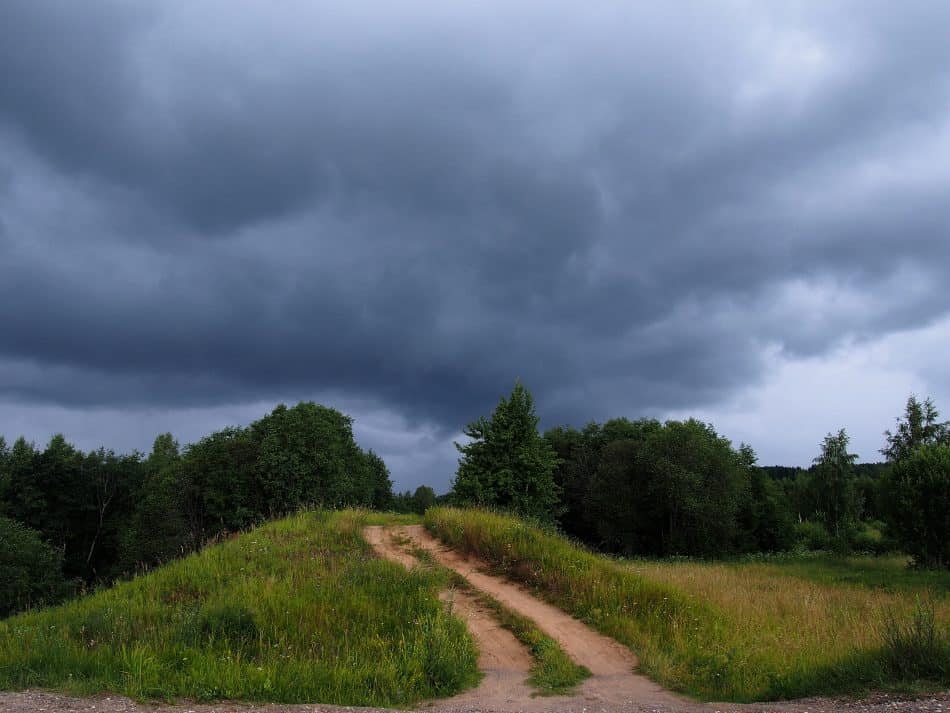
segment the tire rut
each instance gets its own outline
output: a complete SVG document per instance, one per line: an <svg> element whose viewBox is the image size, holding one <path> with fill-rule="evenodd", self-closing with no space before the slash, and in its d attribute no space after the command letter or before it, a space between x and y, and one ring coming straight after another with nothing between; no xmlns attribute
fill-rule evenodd
<svg viewBox="0 0 950 713"><path fill-rule="evenodd" d="M580 685L575 696L550 697L543 707L548 708L558 699L566 703L581 700L591 704L634 704L666 706L686 702L645 677L632 672L638 663L635 655L623 645L593 630L556 607L540 600L519 585L488 573L483 562L463 556L439 542L420 525L370 528L365 529L367 539L383 555L407 565L414 557L406 551L408 546L425 549L441 564L461 575L476 589L490 595L512 610L534 622L542 632L555 639L574 662L589 669L593 676ZM515 710L524 710L537 700L515 698L507 703L516 705ZM407 544L403 546L396 544L397 538Z"/></svg>
<svg viewBox="0 0 950 713"><path fill-rule="evenodd" d="M526 702L530 702L535 691L526 684L532 664L532 658L526 647L498 623L490 612L468 593L456 590L442 592L440 597L466 625L476 642L479 653L478 666L484 677L478 686L442 702L461 707L473 705L499 710L513 709L524 710ZM381 526L367 526L363 532L366 540L380 556L400 564L409 569L419 565L419 561L395 540L400 533Z"/></svg>

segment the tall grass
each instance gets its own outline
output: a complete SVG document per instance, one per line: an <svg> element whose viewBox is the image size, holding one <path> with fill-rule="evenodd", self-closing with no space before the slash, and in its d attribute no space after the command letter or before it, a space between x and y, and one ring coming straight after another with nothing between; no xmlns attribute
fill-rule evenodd
<svg viewBox="0 0 950 713"><path fill-rule="evenodd" d="M484 558L502 572L536 589L540 594L610 636L633 648L641 658L641 670L666 686L703 699L739 701L770 700L817 694L858 693L871 688L906 688L920 685L913 676L893 665L893 653L884 637L887 616L900 621L913 619L917 598L914 592L887 592L859 587L842 587L732 564L689 562L623 562L593 554L564 539L506 516L480 511L439 508L428 511L425 524L439 537L461 550ZM939 638L950 623L950 600L933 597L934 622ZM925 685L950 685L946 664L950 659L950 649L941 645L934 649L943 660L943 673Z"/></svg>
<svg viewBox="0 0 950 713"><path fill-rule="evenodd" d="M307 512L261 527L131 581L56 608L29 613L0 622L0 689L43 687L86 693L110 691L142 699L240 700L286 702L316 702L355 705L408 705L428 698L452 694L477 682L477 651L462 622L446 613L436 596L446 581L439 572L408 572L395 564L375 558L360 535L365 512Z"/></svg>
<svg viewBox="0 0 950 713"><path fill-rule="evenodd" d="M862 587L890 592L927 592L936 597L950 597L950 570L929 570L910 568L911 559L904 555L853 555L849 556L826 553L783 553L777 554L747 556L741 563L742 568L759 572L768 576L793 576L823 584Z"/></svg>

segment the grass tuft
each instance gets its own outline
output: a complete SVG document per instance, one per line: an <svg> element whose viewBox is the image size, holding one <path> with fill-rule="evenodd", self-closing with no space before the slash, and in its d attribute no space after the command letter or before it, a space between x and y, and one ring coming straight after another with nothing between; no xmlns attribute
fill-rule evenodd
<svg viewBox="0 0 950 713"><path fill-rule="evenodd" d="M908 615L889 609L884 610L881 626L881 635L884 641L883 656L896 676L904 680L923 679L942 680L950 675L950 634L946 627L938 627L934 600L918 599L916 608Z"/></svg>
<svg viewBox="0 0 950 713"><path fill-rule="evenodd" d="M475 591L479 601L494 614L501 626L508 630L529 649L534 661L528 683L536 689L541 696L571 694L579 684L591 676L590 671L585 667L577 665L553 638L545 634L530 620L511 610L489 595Z"/></svg>

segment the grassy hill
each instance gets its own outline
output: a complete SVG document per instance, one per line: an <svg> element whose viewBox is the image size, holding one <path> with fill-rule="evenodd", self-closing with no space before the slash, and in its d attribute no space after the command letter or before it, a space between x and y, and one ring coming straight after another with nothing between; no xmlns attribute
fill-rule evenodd
<svg viewBox="0 0 950 713"><path fill-rule="evenodd" d="M446 613L436 596L446 582L440 571L406 571L397 565L374 557L359 532L370 516L360 511L308 512L262 526L115 587L54 608L24 614L0 622L0 689L39 687L86 693L108 691L141 698L233 699L286 702L320 702L354 705L408 705L427 698L452 694L477 682L476 649L462 622Z"/></svg>
<svg viewBox="0 0 950 713"><path fill-rule="evenodd" d="M427 511L426 524L438 537L466 552L485 558L501 572L532 587L542 596L637 651L644 672L665 686L707 700L747 701L842 693L859 693L874 688L902 690L950 686L950 595L945 574L928 576L908 571L902 562L853 559L843 563L844 584L833 575L842 563L821 559L810 562L777 559L769 563L715 563L688 561L623 561L595 555L558 536L509 517L480 511L439 508Z"/></svg>

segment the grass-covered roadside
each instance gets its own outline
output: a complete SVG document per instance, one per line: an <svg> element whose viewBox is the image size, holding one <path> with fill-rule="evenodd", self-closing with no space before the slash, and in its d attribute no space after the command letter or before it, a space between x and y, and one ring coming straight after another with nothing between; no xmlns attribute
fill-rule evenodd
<svg viewBox="0 0 950 713"><path fill-rule="evenodd" d="M844 587L727 564L684 562L622 562L593 554L564 539L512 518L482 511L438 508L428 511L425 522L435 535L461 550L485 558L500 571L536 589L543 596L608 635L632 647L640 657L642 671L667 687L707 700L745 701L790 698L817 694L858 693L874 688L907 689L950 685L950 601L923 591L888 592L851 586ZM934 639L927 641L927 616L932 609ZM913 625L918 603L922 602L918 630ZM886 646L885 637L889 631L895 640ZM917 681L923 671L929 680Z"/></svg>
<svg viewBox="0 0 950 713"><path fill-rule="evenodd" d="M375 558L359 532L370 515L349 510L337 513L309 512L271 523L116 587L55 608L25 614L0 622L0 689L39 687L86 693L109 691L140 698L336 703L350 705L408 705L427 698L450 695L477 682L477 651L462 622L446 613L436 595L447 582L439 571L407 571L395 564Z"/></svg>

